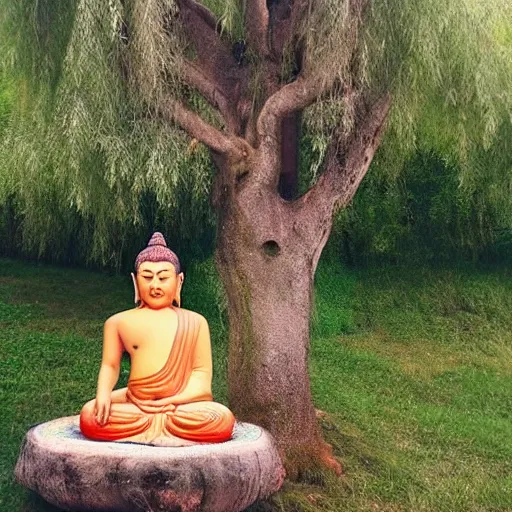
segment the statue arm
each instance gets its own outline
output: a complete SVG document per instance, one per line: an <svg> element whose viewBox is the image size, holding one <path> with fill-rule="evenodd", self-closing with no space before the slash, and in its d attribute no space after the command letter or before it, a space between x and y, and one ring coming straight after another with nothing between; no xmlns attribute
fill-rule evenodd
<svg viewBox="0 0 512 512"><path fill-rule="evenodd" d="M98 379L95 407L95 415L97 420L100 425L104 425L107 421L110 414L111 398L112 391L119 377L121 359L123 351L123 345L118 332L118 320L117 316L113 316L106 321L104 326L103 349L102 361Z"/></svg>
<svg viewBox="0 0 512 512"><path fill-rule="evenodd" d="M201 316L199 332L195 350L193 368L186 386L182 392L170 398L172 404L176 405L206 400L212 401L211 384L213 371L212 366L211 345L209 328L206 319Z"/></svg>

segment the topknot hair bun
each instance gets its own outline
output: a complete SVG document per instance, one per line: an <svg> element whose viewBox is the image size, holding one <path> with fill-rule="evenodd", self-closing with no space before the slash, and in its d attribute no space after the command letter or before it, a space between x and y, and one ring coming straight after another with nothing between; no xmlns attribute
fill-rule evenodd
<svg viewBox="0 0 512 512"><path fill-rule="evenodd" d="M148 243L148 247L155 246L160 246L167 247L167 245L162 233L159 232L155 232Z"/></svg>
<svg viewBox="0 0 512 512"><path fill-rule="evenodd" d="M176 273L181 273L181 266L178 258L176 254L168 248L165 240L161 232L155 232L152 236L147 247L140 252L137 257L135 263L135 268L137 272L142 262L158 262L165 261L170 263L175 267Z"/></svg>

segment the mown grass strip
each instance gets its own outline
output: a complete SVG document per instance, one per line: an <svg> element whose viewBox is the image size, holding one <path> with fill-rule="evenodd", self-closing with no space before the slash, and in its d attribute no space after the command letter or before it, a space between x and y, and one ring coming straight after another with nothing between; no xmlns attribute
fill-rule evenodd
<svg viewBox="0 0 512 512"><path fill-rule="evenodd" d="M512 309L512 276L507 269L409 269L383 268L348 272L324 263L318 271L311 354L311 371L313 391L324 433L344 465L345 475L341 480L317 470L305 475L302 484L287 483L282 492L269 501L252 507L252 511L396 511L471 512L512 510ZM31 424L78 412L82 404L93 396L101 354L102 323L109 315L132 306L130 279L113 275L0 260L0 400L2 404L0 471L0 510L51 512L56 510L16 485L12 473L23 436ZM209 318L214 349L214 394L220 401L226 401L226 326L222 290L211 261L190 267L183 296L185 305ZM128 360L124 360L120 385L127 381Z"/></svg>

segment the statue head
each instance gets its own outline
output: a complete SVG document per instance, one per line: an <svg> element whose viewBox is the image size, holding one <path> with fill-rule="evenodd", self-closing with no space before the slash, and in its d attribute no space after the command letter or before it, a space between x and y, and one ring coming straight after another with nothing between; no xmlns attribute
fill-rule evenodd
<svg viewBox="0 0 512 512"><path fill-rule="evenodd" d="M135 302L140 302L142 306L146 306L152 309L159 309L175 305L180 306L180 293L184 277L181 268L179 260L176 254L168 248L163 235L156 231L151 238L147 247L138 254L135 263L136 276L132 273L135 291Z"/></svg>

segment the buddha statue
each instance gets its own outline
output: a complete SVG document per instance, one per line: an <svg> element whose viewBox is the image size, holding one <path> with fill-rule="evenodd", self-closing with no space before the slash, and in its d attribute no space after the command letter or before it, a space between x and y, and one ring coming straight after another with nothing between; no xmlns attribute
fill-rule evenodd
<svg viewBox="0 0 512 512"><path fill-rule="evenodd" d="M167 246L162 234L157 232L152 237L147 247L137 256L135 264L136 275L132 274L135 290L136 308L121 312L110 317L104 325L103 354L98 380L96 398L85 404L80 415L80 429L85 436L93 440L112 441L126 441L165 446L181 446L198 442L221 442L231 439L235 418L227 407L213 401L211 389L212 365L209 329L206 319L199 314L180 308L180 293L184 278L178 258ZM128 387L112 391L118 380L122 355L125 350L129 353L131 364Z"/></svg>

